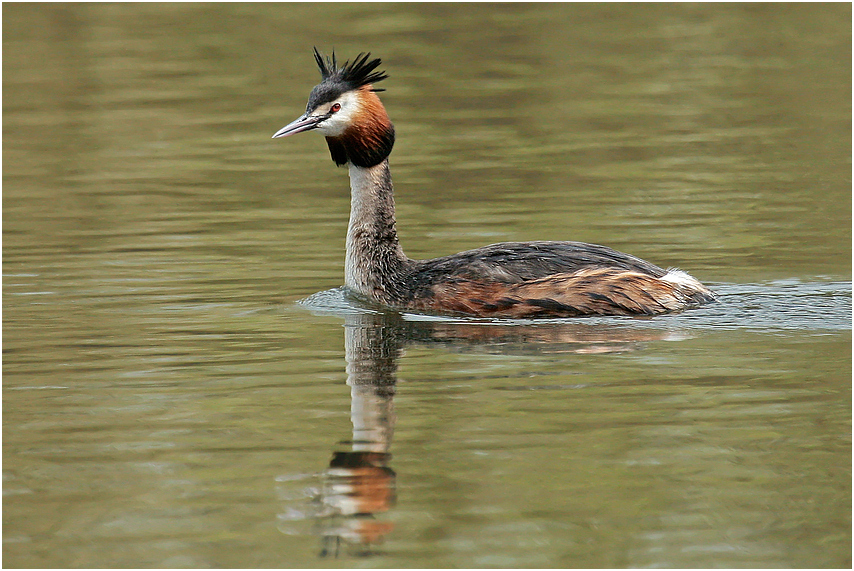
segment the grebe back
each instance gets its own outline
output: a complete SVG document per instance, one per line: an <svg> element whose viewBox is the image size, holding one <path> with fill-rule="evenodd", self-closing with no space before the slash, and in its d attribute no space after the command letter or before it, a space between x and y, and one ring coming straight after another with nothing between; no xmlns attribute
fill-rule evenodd
<svg viewBox="0 0 854 571"><path fill-rule="evenodd" d="M712 292L684 271L664 269L638 258L603 246L577 242L534 241L501 243L429 260L411 260L404 254L397 237L393 188L388 161L395 139L394 127L372 85L389 77L383 72L375 71L382 61L364 53L338 67L335 56L323 59L315 47L314 55L323 80L310 93L305 114L273 134L273 139L315 129L325 136L334 163L348 166L351 185L351 211L346 241L345 286L359 296L397 309L444 314L516 318L597 315L649 315L672 312L715 300Z"/></svg>

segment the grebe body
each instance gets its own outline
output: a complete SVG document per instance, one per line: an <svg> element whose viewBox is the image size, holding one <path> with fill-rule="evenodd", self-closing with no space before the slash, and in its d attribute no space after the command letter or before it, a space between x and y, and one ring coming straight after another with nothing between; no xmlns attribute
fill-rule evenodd
<svg viewBox="0 0 854 571"><path fill-rule="evenodd" d="M314 53L323 81L312 89L304 115L273 134L274 139L313 129L324 134L334 163L348 166L351 185L351 212L346 241L345 284L355 295L398 309L430 313L513 318L601 315L651 315L672 312L715 300L714 294L696 279L679 270L665 270L646 261L603 246L578 242L541 241L500 243L431 260L411 260L404 254L397 237L392 179L388 161L394 142L394 128L372 84L387 78L386 73L374 71L382 62L365 53L338 68L335 56L324 60L315 48Z"/></svg>

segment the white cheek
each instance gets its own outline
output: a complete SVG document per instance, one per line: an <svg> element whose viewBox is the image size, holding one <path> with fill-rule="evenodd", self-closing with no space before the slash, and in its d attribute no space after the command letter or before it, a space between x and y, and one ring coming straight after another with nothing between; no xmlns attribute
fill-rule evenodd
<svg viewBox="0 0 854 571"><path fill-rule="evenodd" d="M355 95L351 93L346 93L337 100L341 105L341 110L320 124L317 130L326 136L340 136L348 127L352 125L355 117L358 113L360 106L358 101Z"/></svg>
<svg viewBox="0 0 854 571"><path fill-rule="evenodd" d="M317 130L326 136L339 136L345 131L349 123L343 120L342 115L340 113L333 116L321 123Z"/></svg>

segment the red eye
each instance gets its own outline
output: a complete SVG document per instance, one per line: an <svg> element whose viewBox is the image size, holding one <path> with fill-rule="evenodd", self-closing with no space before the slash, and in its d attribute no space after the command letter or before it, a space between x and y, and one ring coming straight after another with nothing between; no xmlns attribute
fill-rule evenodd
<svg viewBox="0 0 854 571"><path fill-rule="evenodd" d="M330 111L331 113L335 113L339 111L341 107L342 106L338 103L336 103L331 106Z"/></svg>

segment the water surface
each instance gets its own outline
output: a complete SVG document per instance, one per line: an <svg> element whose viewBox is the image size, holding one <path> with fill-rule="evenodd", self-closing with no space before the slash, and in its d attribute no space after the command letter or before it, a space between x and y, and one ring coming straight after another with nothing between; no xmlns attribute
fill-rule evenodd
<svg viewBox="0 0 854 571"><path fill-rule="evenodd" d="M3 6L3 554L6 567L691 567L851 567L851 14L849 5L195 5L20 5ZM438 256L498 241L569 239L599 243L693 273L720 294L719 303L672 316L514 322L401 315L357 305L340 290L349 199L346 172L333 166L322 138L308 134L273 142L270 135L299 114L318 75L309 52L313 44L346 57L371 49L391 76L382 95L399 136L392 158L401 242L412 258Z"/></svg>

